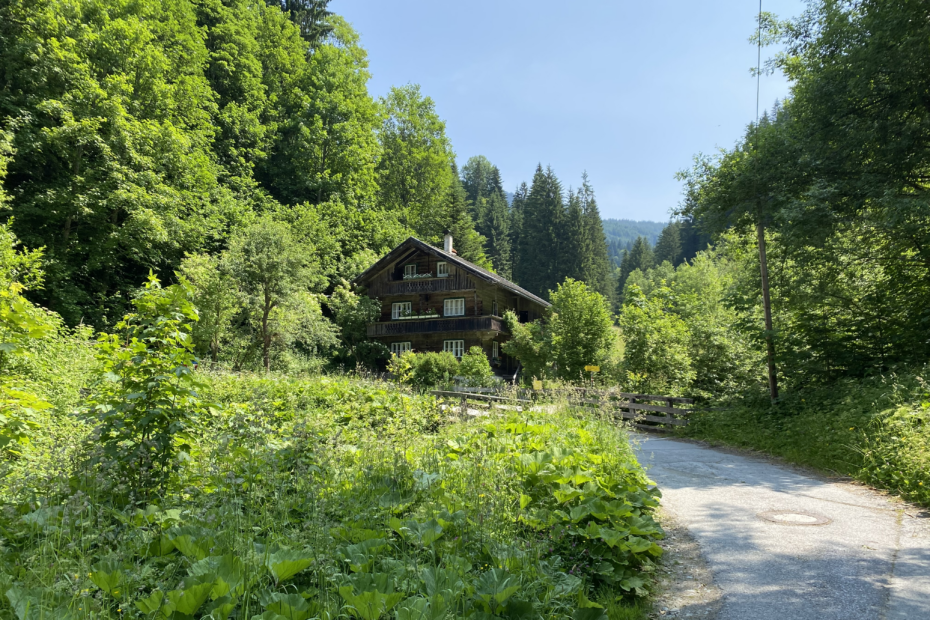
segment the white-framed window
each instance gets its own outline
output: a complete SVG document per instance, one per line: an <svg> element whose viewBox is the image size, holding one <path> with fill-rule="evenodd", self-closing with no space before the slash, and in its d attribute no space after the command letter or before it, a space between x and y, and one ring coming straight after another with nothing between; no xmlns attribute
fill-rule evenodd
<svg viewBox="0 0 930 620"><path fill-rule="evenodd" d="M412 312L412 302L396 302L392 304L392 319L396 320L410 315Z"/></svg>
<svg viewBox="0 0 930 620"><path fill-rule="evenodd" d="M403 354L412 350L412 343L408 341L409 342L396 342L390 344L390 350L393 355L399 356Z"/></svg>
<svg viewBox="0 0 930 620"><path fill-rule="evenodd" d="M465 298L453 298L444 300L443 313L444 316L465 316Z"/></svg>
<svg viewBox="0 0 930 620"><path fill-rule="evenodd" d="M464 340L444 340L443 345L443 351L452 353L456 358L461 358L464 353Z"/></svg>
<svg viewBox="0 0 930 620"><path fill-rule="evenodd" d="M404 266L404 276L407 277L413 276L417 274L417 264L409 264Z"/></svg>
<svg viewBox="0 0 930 620"><path fill-rule="evenodd" d="M449 273L448 264L447 262L437 262L437 277L448 277Z"/></svg>
<svg viewBox="0 0 930 620"><path fill-rule="evenodd" d="M493 341L492 344L492 359L499 359L499 344L497 341Z"/></svg>

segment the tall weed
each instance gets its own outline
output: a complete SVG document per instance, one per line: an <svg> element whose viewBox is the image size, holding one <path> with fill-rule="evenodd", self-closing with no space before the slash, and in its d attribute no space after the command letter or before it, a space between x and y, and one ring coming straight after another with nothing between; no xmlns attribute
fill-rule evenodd
<svg viewBox="0 0 930 620"><path fill-rule="evenodd" d="M659 497L635 461L623 433L612 424L563 410L553 413L510 411L502 416L457 422L430 397L396 391L390 384L346 378L289 379L278 376L206 374L202 397L214 403L190 438L189 460L177 471L160 499L136 508L117 509L91 477L62 480L57 493L23 502L18 494L5 495L0 554L0 618L373 618L606 618L640 614L634 601L647 592L662 532L651 515Z"/></svg>

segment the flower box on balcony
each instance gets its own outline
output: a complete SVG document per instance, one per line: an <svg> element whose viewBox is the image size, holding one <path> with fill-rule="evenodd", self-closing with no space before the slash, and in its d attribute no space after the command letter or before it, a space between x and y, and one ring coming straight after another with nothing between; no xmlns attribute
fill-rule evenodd
<svg viewBox="0 0 930 620"><path fill-rule="evenodd" d="M438 313L434 312L432 313L415 314L403 315L397 318L400 320L419 319L425 319L440 318Z"/></svg>

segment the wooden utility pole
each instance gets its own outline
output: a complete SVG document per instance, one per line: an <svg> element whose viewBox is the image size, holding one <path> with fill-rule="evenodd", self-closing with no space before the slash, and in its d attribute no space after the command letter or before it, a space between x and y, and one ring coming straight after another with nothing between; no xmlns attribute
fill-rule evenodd
<svg viewBox="0 0 930 620"><path fill-rule="evenodd" d="M775 354L774 337L768 277L765 234L760 213L756 228L760 263L765 332L767 355L768 379L771 400L775 402L778 398L778 385L775 361Z"/></svg>
<svg viewBox="0 0 930 620"><path fill-rule="evenodd" d="M773 328L766 253L766 244L761 201L757 206L756 230L760 264L764 319L768 374L771 401L775 402L778 398L777 372L775 362L774 332ZM757 31L757 68L756 131L758 131L761 78L761 54L762 0L759 0L759 5Z"/></svg>

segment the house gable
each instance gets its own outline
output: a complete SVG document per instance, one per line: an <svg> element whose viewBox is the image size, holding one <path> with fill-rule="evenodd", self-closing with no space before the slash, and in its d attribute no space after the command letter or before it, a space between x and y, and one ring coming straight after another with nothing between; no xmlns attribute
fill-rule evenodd
<svg viewBox="0 0 930 620"><path fill-rule="evenodd" d="M411 294L461 290L473 290L481 283L491 284L543 308L550 306L548 302L507 280L453 254L432 246L411 236L399 245L356 278L353 283L369 287L369 296L376 297L407 293ZM419 277L404 277L403 268L409 264L416 264ZM437 273L437 265L440 261L446 263L450 275L440 278ZM422 275L429 273L435 280ZM432 284L438 280L440 284Z"/></svg>

